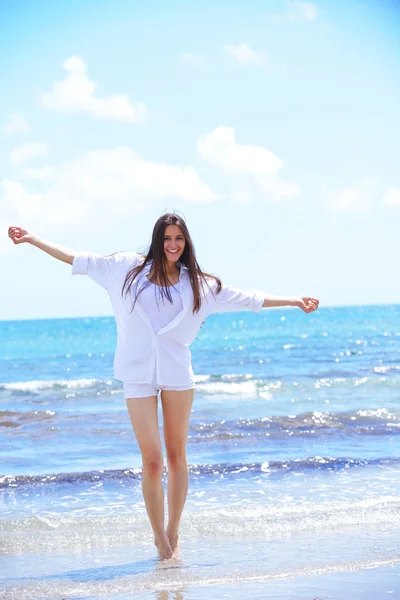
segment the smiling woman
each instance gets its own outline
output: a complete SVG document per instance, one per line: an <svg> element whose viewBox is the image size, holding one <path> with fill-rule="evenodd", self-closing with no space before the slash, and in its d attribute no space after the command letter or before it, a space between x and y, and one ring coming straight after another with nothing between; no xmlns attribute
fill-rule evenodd
<svg viewBox="0 0 400 600"><path fill-rule="evenodd" d="M117 346L114 361L114 376L124 383L124 393L132 425L140 448L142 460L142 488L147 512L154 534L155 542L161 558L171 558L178 550L178 530L188 490L188 467L186 457L186 447L190 416L194 397L194 377L189 346L194 341L203 322L211 313L244 310L260 311L262 307L277 306L297 306L307 313L318 309L318 300L310 297L269 297L257 291L245 292L223 284L219 278L202 271L197 261L192 240L184 220L176 214L168 213L161 216L154 226L150 248L145 256L130 252L120 252L107 256L96 255L89 253L79 254L47 242L19 227L10 227L9 235L15 244L26 242L31 243L59 260L72 264L72 274L86 274L107 290L111 300L117 324ZM158 396L161 392L164 436L168 467L168 526L164 528L163 456L158 425Z"/></svg>
<svg viewBox="0 0 400 600"><path fill-rule="evenodd" d="M154 226L150 248L143 262L129 271L126 278L123 289L124 295L128 293L137 276L151 263L149 281L161 286L161 295L171 301L170 286L178 282L179 274L179 262L189 269L190 280L194 298L193 305L193 313L198 312L201 305L200 291L204 290L204 286L207 282L207 278L213 280L217 283L217 294L221 289L221 281L216 277L202 271L196 259L194 247L189 231L184 220L176 214L167 213L159 218ZM136 295L134 302L136 302L140 289Z"/></svg>
<svg viewBox="0 0 400 600"><path fill-rule="evenodd" d="M173 263L169 266L175 266L175 262L183 252L185 245L185 239L181 229L176 225L170 225L166 227L164 235L164 248L166 255L167 261Z"/></svg>

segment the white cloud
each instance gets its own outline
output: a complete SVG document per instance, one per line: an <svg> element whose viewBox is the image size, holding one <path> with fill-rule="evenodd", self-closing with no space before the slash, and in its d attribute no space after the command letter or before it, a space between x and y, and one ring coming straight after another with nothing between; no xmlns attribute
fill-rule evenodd
<svg viewBox="0 0 400 600"><path fill-rule="evenodd" d="M371 210L373 201L376 194L376 182L372 179L367 179L351 186L347 186L335 191L330 191L326 193L328 204L334 211L350 213L366 213Z"/></svg>
<svg viewBox="0 0 400 600"><path fill-rule="evenodd" d="M225 45L224 48L227 53L231 56L240 64L244 66L258 65L262 64L263 60L260 54L253 50L246 43L241 43L236 45Z"/></svg>
<svg viewBox="0 0 400 600"><path fill-rule="evenodd" d="M24 175L29 178L36 180L49 180L54 174L56 170L52 167L47 166L40 168L30 168L25 170Z"/></svg>
<svg viewBox="0 0 400 600"><path fill-rule="evenodd" d="M130 147L122 147L109 150L100 150L88 152L78 160L58 167L27 171L26 175L39 181L41 188L47 184L47 190L43 192L30 191L29 187L18 181L6 179L1 182L3 193L2 204L7 207L7 213L9 220L18 218L21 224L30 227L50 225L65 225L82 220L86 216L90 214L93 219L104 224L115 218L120 218L139 211L152 202L165 202L166 198L183 200L196 203L211 202L217 198L216 194L202 181L192 167L180 167L143 160Z"/></svg>
<svg viewBox="0 0 400 600"><path fill-rule="evenodd" d="M205 60L202 56L195 54L190 53L186 53L180 56L180 62L187 64L191 64L195 65L200 66L205 64Z"/></svg>
<svg viewBox="0 0 400 600"><path fill-rule="evenodd" d="M293 1L288 3L288 10L281 18L292 21L307 20L311 21L317 19L320 12L319 6L314 3L310 2Z"/></svg>
<svg viewBox="0 0 400 600"><path fill-rule="evenodd" d="M46 143L36 142L32 142L15 148L11 153L10 158L11 163L15 165L34 159L38 157L46 156L48 153L48 146Z"/></svg>
<svg viewBox="0 0 400 600"><path fill-rule="evenodd" d="M4 132L8 134L19 133L27 133L31 130L23 114L17 113L12 113L8 115L8 119L4 127Z"/></svg>
<svg viewBox="0 0 400 600"><path fill-rule="evenodd" d="M396 206L400 206L400 188L394 188L389 190L384 194L383 198L383 202L389 205Z"/></svg>
<svg viewBox="0 0 400 600"><path fill-rule="evenodd" d="M6 179L0 183L4 193L4 200L22 220L23 225L37 224L41 223L54 225L69 224L77 221L87 213L88 203L79 201L79 199L72 197L67 199L66 195L60 194L61 189L53 189L43 193L34 193L27 191L22 183Z"/></svg>
<svg viewBox="0 0 400 600"><path fill-rule="evenodd" d="M85 112L98 119L111 119L128 122L136 122L143 121L148 115L148 110L144 103L133 104L125 95L115 95L104 97L99 97L95 95L97 84L88 78L86 72L86 63L80 58L73 55L62 64L67 72L63 81L57 81L53 83L52 92L42 94L41 102L43 106L61 112Z"/></svg>
<svg viewBox="0 0 400 600"><path fill-rule="evenodd" d="M211 164L215 165L235 180L235 195L240 202L245 201L252 196L254 185L256 190L275 200L279 200L283 196L297 195L301 190L294 184L280 180L279 175L283 163L274 153L264 147L238 144L235 139L235 133L233 128L219 126L215 130L200 137L197 144L199 154Z"/></svg>

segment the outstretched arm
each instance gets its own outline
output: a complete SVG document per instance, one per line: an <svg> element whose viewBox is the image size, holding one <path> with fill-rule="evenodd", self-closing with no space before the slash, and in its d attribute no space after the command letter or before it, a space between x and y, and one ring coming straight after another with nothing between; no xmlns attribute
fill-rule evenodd
<svg viewBox="0 0 400 600"><path fill-rule="evenodd" d="M320 301L316 298L303 296L295 297L289 297L269 296L258 290L253 289L246 292L223 284L219 293L215 285L212 295L212 301L210 304L210 312L220 312L237 311L249 309L258 312L263 308L287 306L296 306L302 309L304 312L309 313L317 309Z"/></svg>
<svg viewBox="0 0 400 600"><path fill-rule="evenodd" d="M269 296L265 298L262 306L265 307L295 306L301 308L304 312L309 313L317 309L319 304L319 300L315 298L311 297L279 297Z"/></svg>
<svg viewBox="0 0 400 600"><path fill-rule="evenodd" d="M37 247L53 257L65 263L72 264L73 260L78 253L49 242L35 235L20 227L12 226L8 229L8 234L14 244L29 243Z"/></svg>

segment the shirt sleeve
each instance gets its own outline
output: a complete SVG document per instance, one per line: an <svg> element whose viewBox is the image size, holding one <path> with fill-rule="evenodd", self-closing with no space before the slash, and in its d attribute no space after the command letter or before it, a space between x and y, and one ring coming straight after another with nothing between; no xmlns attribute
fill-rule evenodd
<svg viewBox="0 0 400 600"><path fill-rule="evenodd" d="M247 310L251 310L258 313L261 310L265 297L263 293L255 289L246 291L224 285L223 286L219 294L215 293L214 297L215 301L211 308L211 312L225 312Z"/></svg>
<svg viewBox="0 0 400 600"><path fill-rule="evenodd" d="M140 261L140 255L134 253L118 252L114 254L106 256L89 253L83 253L78 255L73 259L72 268L72 275L86 275L106 289L109 289L112 284L120 279L122 271L126 274L130 269L138 265Z"/></svg>

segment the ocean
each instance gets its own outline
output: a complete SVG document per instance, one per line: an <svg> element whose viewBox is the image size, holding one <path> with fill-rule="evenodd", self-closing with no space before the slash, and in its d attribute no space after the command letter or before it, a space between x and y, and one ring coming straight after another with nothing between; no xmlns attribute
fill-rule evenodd
<svg viewBox="0 0 400 600"><path fill-rule="evenodd" d="M378 600L400 596L400 305L323 307L308 316L299 309L264 309L261 313L241 312L212 315L205 321L191 350L197 385L187 445L190 474L189 491L181 525L180 559L159 562L141 494L141 462L122 392L122 384L111 377L116 331L113 317L12 321L0 321L0 597L9 600L71 598L190 600L214 598Z"/></svg>

